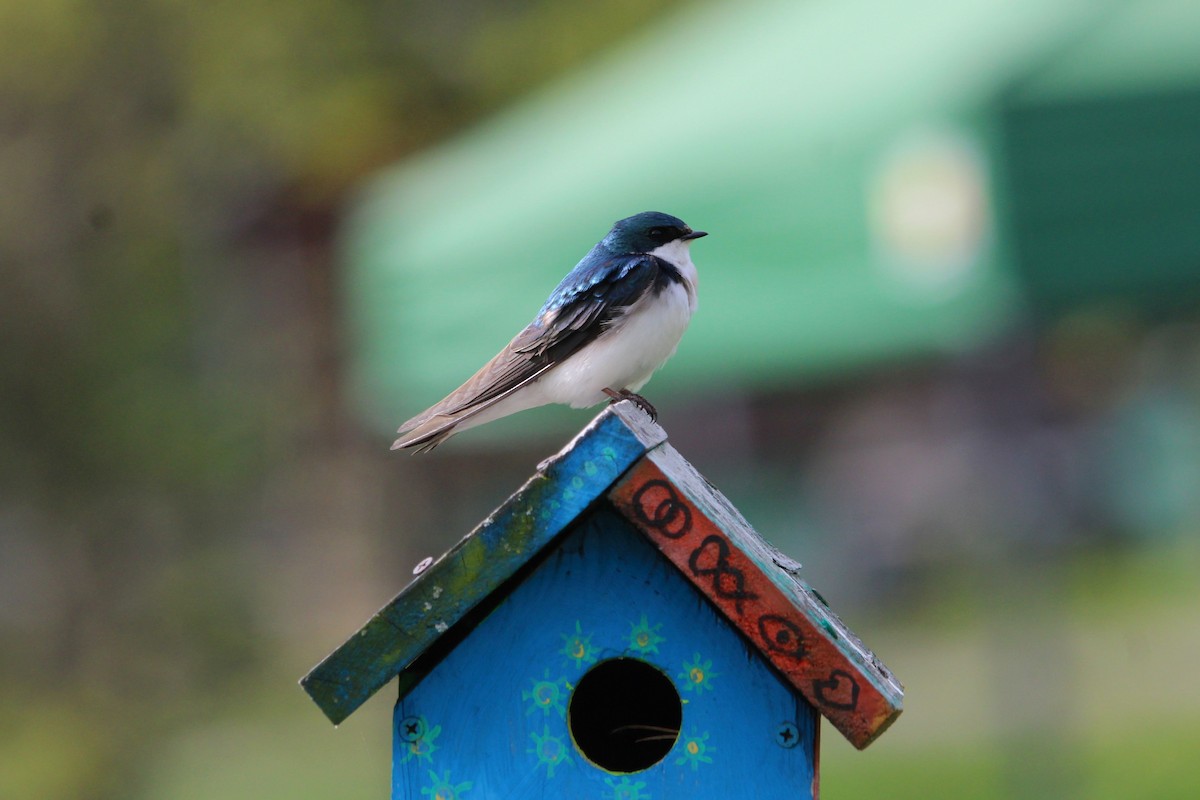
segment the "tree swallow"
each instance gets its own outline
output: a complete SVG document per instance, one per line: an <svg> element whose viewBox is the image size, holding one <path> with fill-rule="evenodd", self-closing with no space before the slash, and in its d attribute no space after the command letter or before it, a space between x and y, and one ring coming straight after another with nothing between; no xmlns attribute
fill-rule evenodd
<svg viewBox="0 0 1200 800"><path fill-rule="evenodd" d="M708 234L690 229L681 219L659 212L644 212L616 222L606 236L594 246L557 287L529 325L480 370L446 398L403 424L392 449L416 447L418 452L429 451L457 432L530 408L557 402L581 409L606 400L633 399L653 416L653 406L635 393L674 352L697 306L697 272L689 254L692 241Z"/></svg>

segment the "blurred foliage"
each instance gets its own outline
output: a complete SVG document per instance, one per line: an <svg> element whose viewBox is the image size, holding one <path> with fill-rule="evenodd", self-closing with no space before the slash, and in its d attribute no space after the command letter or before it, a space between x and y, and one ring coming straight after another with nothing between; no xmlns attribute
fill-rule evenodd
<svg viewBox="0 0 1200 800"><path fill-rule="evenodd" d="M288 424L271 413L270 388L236 371L245 343L228 325L255 328L265 312L249 287L256 266L233 257L280 212L294 223L301 210L334 208L358 178L490 110L644 21L668 2L553 3L423 2L218 2L198 4L165 0L6 2L0 4L0 288L5 383L0 409L6 443L5 474L45 485L140 482L190 491L196 480L229 487L263 467L255 458Z"/></svg>
<svg viewBox="0 0 1200 800"><path fill-rule="evenodd" d="M336 291L330 245L338 209L359 179L497 108L660 13L672 0L585 2L442 0L245 0L192 3L175 0L0 0L0 561L0 668L8 675L2 707L9 721L0 740L0 796L41 798L126 796L163 732L211 714L211 699L266 656L272 641L263 637L261 582L246 554L246 540L291 525L295 502L263 500L278 478L353 440L339 410Z"/></svg>

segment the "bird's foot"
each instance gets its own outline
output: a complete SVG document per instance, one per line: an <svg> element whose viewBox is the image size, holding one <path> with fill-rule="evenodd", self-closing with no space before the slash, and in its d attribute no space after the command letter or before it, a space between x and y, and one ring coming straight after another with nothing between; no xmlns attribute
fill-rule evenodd
<svg viewBox="0 0 1200 800"><path fill-rule="evenodd" d="M608 388L604 388L603 391L610 399L610 404L614 404L623 400L631 400L650 416L652 421L657 422L657 411L653 405L642 396L627 389L615 390Z"/></svg>

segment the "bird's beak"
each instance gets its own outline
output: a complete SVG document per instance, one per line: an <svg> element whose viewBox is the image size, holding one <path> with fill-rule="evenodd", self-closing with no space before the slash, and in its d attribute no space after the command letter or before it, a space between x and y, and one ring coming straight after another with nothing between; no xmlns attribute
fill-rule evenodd
<svg viewBox="0 0 1200 800"><path fill-rule="evenodd" d="M708 233L704 231L691 231L679 238L685 241L688 241L696 239L701 238L708 235Z"/></svg>

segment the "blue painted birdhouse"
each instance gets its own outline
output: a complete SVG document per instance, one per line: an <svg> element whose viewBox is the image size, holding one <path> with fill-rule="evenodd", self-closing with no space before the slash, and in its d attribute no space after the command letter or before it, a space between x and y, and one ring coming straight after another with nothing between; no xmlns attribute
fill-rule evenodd
<svg viewBox="0 0 1200 800"><path fill-rule="evenodd" d="M486 520L431 566L301 681L305 690L335 724L397 675L400 693L394 711L393 800L486 800L494 798L792 798L817 797L819 720L824 717L859 748L865 747L901 713L902 686L797 575L799 566L767 544L726 500L666 442L666 433L629 401L608 408Z"/></svg>

